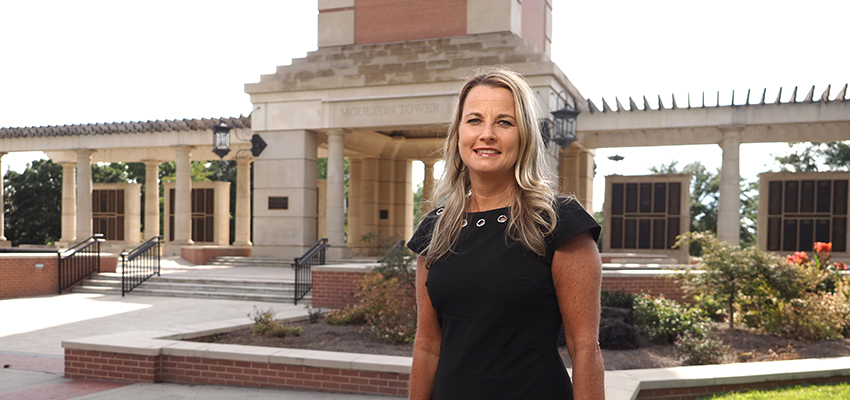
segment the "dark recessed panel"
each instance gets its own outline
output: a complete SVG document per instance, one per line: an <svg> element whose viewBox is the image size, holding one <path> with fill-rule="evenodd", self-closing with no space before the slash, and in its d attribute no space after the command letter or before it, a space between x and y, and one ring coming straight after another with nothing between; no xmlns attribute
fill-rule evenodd
<svg viewBox="0 0 850 400"><path fill-rule="evenodd" d="M665 231L666 219L652 219L652 249L666 249L666 239Z"/></svg>
<svg viewBox="0 0 850 400"><path fill-rule="evenodd" d="M637 206L638 200L638 185L635 183L627 183L626 188L625 205L626 213L636 213L638 208Z"/></svg>
<svg viewBox="0 0 850 400"><path fill-rule="evenodd" d="M169 217L169 230L168 235L169 241L174 241L174 216L172 215L170 216Z"/></svg>
<svg viewBox="0 0 850 400"><path fill-rule="evenodd" d="M797 220L791 220L787 219L784 222L782 232L783 230L783 251L797 251L797 224Z"/></svg>
<svg viewBox="0 0 850 400"><path fill-rule="evenodd" d="M798 205L798 201L799 181L785 181L785 188L784 201L785 205L784 209L785 213L797 213L799 210Z"/></svg>
<svg viewBox="0 0 850 400"><path fill-rule="evenodd" d="M638 244L640 249L647 249L651 248L651 219L639 219L639 229Z"/></svg>
<svg viewBox="0 0 850 400"><path fill-rule="evenodd" d="M281 197L276 197L270 196L268 199L268 210L288 210L288 197L285 196Z"/></svg>
<svg viewBox="0 0 850 400"><path fill-rule="evenodd" d="M214 242L214 216L209 216L204 217L205 223L204 242Z"/></svg>
<svg viewBox="0 0 850 400"><path fill-rule="evenodd" d="M811 180L805 180L800 182L800 213L814 213L815 191L815 181Z"/></svg>
<svg viewBox="0 0 850 400"><path fill-rule="evenodd" d="M782 186L783 186L781 181L770 181L769 186L769 195L768 199L769 207L768 213L771 215L778 215L782 213Z"/></svg>
<svg viewBox="0 0 850 400"><path fill-rule="evenodd" d="M832 202L832 181L828 180L821 180L817 182L817 188L816 211L819 213L830 213L830 206Z"/></svg>
<svg viewBox="0 0 850 400"><path fill-rule="evenodd" d="M681 211L680 207L681 199L681 182L674 182L669 184L669 193L668 210L668 214L673 215L679 215Z"/></svg>
<svg viewBox="0 0 850 400"><path fill-rule="evenodd" d="M388 219L388 210L380 210L379 215L380 215L380 219Z"/></svg>
<svg viewBox="0 0 850 400"><path fill-rule="evenodd" d="M122 189L120 190L116 190L117 193L116 200L117 213L123 215L124 213L124 190Z"/></svg>
<svg viewBox="0 0 850 400"><path fill-rule="evenodd" d="M767 233L768 241L768 245L767 249L770 251L781 251L781 217L769 217L768 220L768 229Z"/></svg>
<svg viewBox="0 0 850 400"><path fill-rule="evenodd" d="M169 214L172 215L175 213L175 189L169 189ZM173 227L173 224L170 225Z"/></svg>
<svg viewBox="0 0 850 400"><path fill-rule="evenodd" d="M634 219L626 219L625 222L624 245L624 248L629 249L633 249L637 247L637 221Z"/></svg>
<svg viewBox="0 0 850 400"><path fill-rule="evenodd" d="M667 183L654 183L654 190L653 213L666 213L667 191Z"/></svg>
<svg viewBox="0 0 850 400"><path fill-rule="evenodd" d="M640 204L639 208L641 213L652 213L652 183L640 183Z"/></svg>
<svg viewBox="0 0 850 400"><path fill-rule="evenodd" d="M622 215L624 211L624 186L621 182L616 184L612 184L612 193L611 197L612 205L612 215Z"/></svg>
<svg viewBox="0 0 850 400"><path fill-rule="evenodd" d="M832 234L833 252L843 252L847 251L846 241L847 241L846 233L847 229L847 220L844 216L840 218L832 218Z"/></svg>
<svg viewBox="0 0 850 400"><path fill-rule="evenodd" d="M830 242L830 219L819 219L815 221L815 232L814 241L819 242Z"/></svg>
<svg viewBox="0 0 850 400"><path fill-rule="evenodd" d="M799 240L797 248L804 251L808 249L812 249L814 242L814 220L810 219L803 219L799 221Z"/></svg>
<svg viewBox="0 0 850 400"><path fill-rule="evenodd" d="M676 243L677 237L680 233L680 218L676 217L668 217L667 240L667 248L671 248Z"/></svg>
<svg viewBox="0 0 850 400"><path fill-rule="evenodd" d="M848 180L834 180L833 215L847 215Z"/></svg>
<svg viewBox="0 0 850 400"><path fill-rule="evenodd" d="M621 249L623 246L623 217L612 217L611 220L611 230L609 235L610 245L611 249Z"/></svg>
<svg viewBox="0 0 850 400"><path fill-rule="evenodd" d="M209 215L214 215L214 210L215 200L214 202L215 194L215 190L213 189L206 189L206 195L205 204L206 206L205 213Z"/></svg>

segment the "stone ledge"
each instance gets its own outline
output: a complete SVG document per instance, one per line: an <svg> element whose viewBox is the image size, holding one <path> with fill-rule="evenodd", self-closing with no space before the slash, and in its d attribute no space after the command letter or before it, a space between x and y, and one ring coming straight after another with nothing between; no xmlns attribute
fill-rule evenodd
<svg viewBox="0 0 850 400"><path fill-rule="evenodd" d="M359 264L350 264L328 265L313 266L312 269L313 272L336 272L359 273L363 273L367 272L380 265L379 263L363 263Z"/></svg>
<svg viewBox="0 0 850 400"><path fill-rule="evenodd" d="M63 341L62 346L67 350L80 350L123 355L156 356L171 356L202 359L265 363L269 364L357 371L367 373L391 373L406 377L411 371L412 357L402 357L296 349L268 348L253 346L190 342L180 340L230 331L252 325L239 318L217 322L147 331L138 331ZM723 386L738 385L746 386L774 382L779 386L784 382L829 378L850 381L850 357L816 359L666 368L613 371L606 371L606 398L610 400L635 400L641 390L655 390L717 387L718 392L725 390ZM284 316L283 321L290 322L305 320L308 312L299 310Z"/></svg>

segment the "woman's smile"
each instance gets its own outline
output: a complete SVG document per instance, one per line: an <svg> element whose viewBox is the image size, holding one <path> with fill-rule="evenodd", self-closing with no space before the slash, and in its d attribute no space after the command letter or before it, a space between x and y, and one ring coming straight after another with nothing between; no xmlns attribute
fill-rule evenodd
<svg viewBox="0 0 850 400"><path fill-rule="evenodd" d="M471 88L463 104L462 119L459 131L458 149L462 160L472 174L481 177L511 176L518 157L520 137L513 96L508 89L483 85Z"/></svg>

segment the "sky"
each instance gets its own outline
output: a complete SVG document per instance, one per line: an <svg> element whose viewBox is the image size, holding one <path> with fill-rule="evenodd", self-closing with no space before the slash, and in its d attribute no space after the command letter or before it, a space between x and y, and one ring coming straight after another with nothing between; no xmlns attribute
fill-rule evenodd
<svg viewBox="0 0 850 400"><path fill-rule="evenodd" d="M17 127L249 115L252 107L243 85L259 81L260 74L273 74L277 65L286 65L317 47L317 0L170 1L33 1L0 1L0 127ZM748 88L759 95L765 87L771 101L782 86L785 102L793 86L799 86L798 96L801 100L814 84L818 96L831 83L833 96L850 78L850 53L846 49L846 18L850 13L850 0L787 1L783 0L646 1L554 0L552 58L585 97L600 105L603 96L612 104L615 96L628 105L628 97L655 99L660 94L667 105L674 92L680 105L689 92L695 104L705 91L708 105L715 105L716 91L720 91L720 105L728 105L735 89L737 105ZM601 210L605 174L644 175L648 168L675 160L681 165L698 160L712 169L720 167L722 154L718 145L597 149L594 209ZM772 155L788 152L787 144L746 144L741 146L741 176L754 181L758 173L777 168ZM11 153L2 158L2 168L20 171L33 159L44 158L43 153ZM414 182L422 182L422 163L415 163ZM614 163L607 158L615 154L626 158Z"/></svg>

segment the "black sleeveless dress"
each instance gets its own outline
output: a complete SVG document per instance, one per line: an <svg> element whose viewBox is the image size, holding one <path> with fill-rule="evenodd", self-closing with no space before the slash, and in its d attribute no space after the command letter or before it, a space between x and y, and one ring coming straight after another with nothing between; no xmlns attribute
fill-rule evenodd
<svg viewBox="0 0 850 400"><path fill-rule="evenodd" d="M547 251L545 257L536 256L517 243L506 244L505 234L509 208L467 214L465 226L455 247L456 253L447 255L430 266L426 285L442 331L441 352L436 372L433 399L489 399L572 399L572 385L557 348L561 317L551 273L551 265L554 252L559 246L580 233L590 230L596 240L600 231L599 225L575 200L567 203L559 198L559 220L555 231L547 240ZM421 253L430 242L431 232L442 209L427 214L407 246L416 253Z"/></svg>

